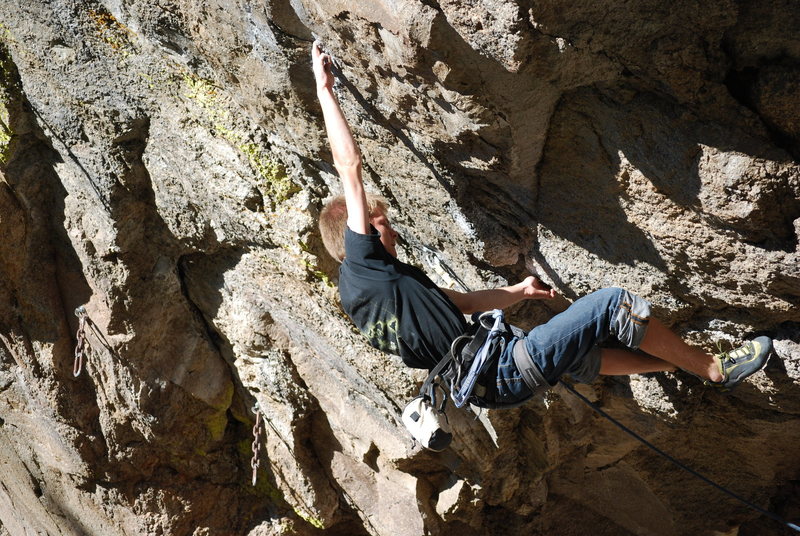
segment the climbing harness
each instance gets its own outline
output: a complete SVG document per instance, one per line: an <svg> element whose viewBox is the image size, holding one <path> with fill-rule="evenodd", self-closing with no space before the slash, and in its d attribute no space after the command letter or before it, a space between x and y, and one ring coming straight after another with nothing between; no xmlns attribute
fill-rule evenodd
<svg viewBox="0 0 800 536"><path fill-rule="evenodd" d="M75 309L75 315L79 319L76 337L77 342L74 353L73 376L78 377L81 373L83 366L84 359L87 355L90 348L86 335L86 329L88 318L88 313L83 305Z"/></svg>
<svg viewBox="0 0 800 536"><path fill-rule="evenodd" d="M595 412L604 417L617 427L673 464L722 492L737 500L752 509L776 521L797 532L800 532L800 526L789 522L779 516L756 505L687 466L651 443L641 436L621 423L577 391L570 385L562 380L558 380L561 385L591 408Z"/></svg>
<svg viewBox="0 0 800 536"><path fill-rule="evenodd" d="M478 320L482 327L486 329L490 318L494 320L488 332L484 341L470 367L466 377L461 381L462 370L458 366L457 375L457 380L452 395L455 406L459 408L463 407L471 395L475 387L477 379L485 370L485 366L488 362L488 355L494 339L501 333L505 331L502 325L504 317L502 310L495 309L490 312L484 313L480 316Z"/></svg>
<svg viewBox="0 0 800 536"><path fill-rule="evenodd" d="M262 415L257 401L252 409L256 416L256 420L252 430L253 434L253 440L251 449L253 454L251 461L252 475L252 485L255 486L257 481L257 474L260 463L258 456L261 448L261 440L263 424L262 423Z"/></svg>
<svg viewBox="0 0 800 536"><path fill-rule="evenodd" d="M501 309L473 315L473 322L464 334L456 338L451 344L450 350L430 372L420 389L419 395L405 406L402 417L403 423L416 441L429 450L440 451L447 447L453 438L445 411L448 392L456 407L460 408L468 404L479 409L488 408L492 409L511 408L522 405L534 396L538 396L551 387L541 376L541 372L536 372L541 379L538 388L531 388L531 395L522 400L507 403L493 400L480 380L491 367L508 342L509 336L520 337L524 334L519 328L506 324ZM434 380L440 375L447 390ZM437 387L441 392L441 403L437 404ZM522 347L524 352L524 345L518 345L513 350L518 353L517 347ZM532 367L536 367L528 355Z"/></svg>
<svg viewBox="0 0 800 536"><path fill-rule="evenodd" d="M532 398L539 396L552 387L545 379L519 339L524 338L524 331L517 327L506 323L501 310L494 310L489 312L473 315L473 324L468 327L467 332L454 340L448 353L431 372L428 382L433 381L433 376L440 373L457 407L462 407L467 404L478 408L495 409L507 409L520 406ZM514 359L523 375L523 379L531 390L530 394L523 399L512 402L506 402L495 400L486 386L481 384L487 373L494 365L497 359L505 350L505 345L512 343L516 337L517 341L512 350Z"/></svg>
<svg viewBox="0 0 800 536"><path fill-rule="evenodd" d="M525 342L521 338L516 341L512 351L512 355L515 365L520 373L522 380L533 393L532 397L538 396L553 387L544 376L541 370L527 350Z"/></svg>

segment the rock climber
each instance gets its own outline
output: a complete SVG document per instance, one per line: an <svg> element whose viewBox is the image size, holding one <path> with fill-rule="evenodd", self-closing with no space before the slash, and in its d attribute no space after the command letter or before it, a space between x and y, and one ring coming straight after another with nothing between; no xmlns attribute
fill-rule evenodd
<svg viewBox="0 0 800 536"><path fill-rule="evenodd" d="M400 356L408 367L432 369L451 349L451 343L469 329L464 314L505 308L524 299L554 299L555 292L534 276L507 287L464 293L437 287L420 269L397 260L396 246L398 234L391 225L385 200L364 192L361 154L333 91L332 60L317 41L311 48L316 87L336 170L341 178L344 194L327 203L320 216L320 231L327 250L339 263L339 290L343 309L374 347ZM651 315L649 302L621 288L606 288L577 299L568 309L526 333L505 331L501 343L494 345L491 363L478 379L481 397L492 407L511 405L530 398L542 380L553 386L563 374L579 382L590 383L600 375L623 375L683 369L703 379L709 385L729 389L765 366L773 345L768 337L759 337L734 350L714 355L689 345ZM612 337L626 348L600 346Z"/></svg>

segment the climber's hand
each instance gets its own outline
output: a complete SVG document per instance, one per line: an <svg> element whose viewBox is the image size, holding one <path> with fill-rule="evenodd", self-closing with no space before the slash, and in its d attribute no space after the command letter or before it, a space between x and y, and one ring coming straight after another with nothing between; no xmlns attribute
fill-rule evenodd
<svg viewBox="0 0 800 536"><path fill-rule="evenodd" d="M319 40L315 40L312 46L312 63L318 90L330 89L333 85L334 79L331 69L331 65L332 61L330 56L322 51L322 45Z"/></svg>
<svg viewBox="0 0 800 536"><path fill-rule="evenodd" d="M533 276L529 276L519 284L523 287L523 295L528 299L551 299L556 296L556 292L538 278Z"/></svg>

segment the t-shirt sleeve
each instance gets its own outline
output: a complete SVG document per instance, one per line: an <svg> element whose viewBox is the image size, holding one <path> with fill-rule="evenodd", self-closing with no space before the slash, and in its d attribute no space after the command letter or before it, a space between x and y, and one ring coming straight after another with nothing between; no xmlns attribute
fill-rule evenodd
<svg viewBox="0 0 800 536"><path fill-rule="evenodd" d="M371 234L364 234L356 233L346 226L345 235L345 258L348 262L362 265L366 264L373 265L377 262L391 264L388 253L380 240L380 235L374 227L370 226Z"/></svg>

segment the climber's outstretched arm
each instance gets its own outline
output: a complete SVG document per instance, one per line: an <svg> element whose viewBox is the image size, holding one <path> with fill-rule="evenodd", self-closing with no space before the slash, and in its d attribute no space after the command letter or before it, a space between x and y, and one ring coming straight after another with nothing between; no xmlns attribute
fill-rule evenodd
<svg viewBox="0 0 800 536"><path fill-rule="evenodd" d="M442 290L463 314L469 314L480 311L488 311L494 309L503 309L525 299L550 299L555 297L555 291L550 289L537 278L530 276L518 284L505 287L476 291L464 293L444 288Z"/></svg>
<svg viewBox="0 0 800 536"><path fill-rule="evenodd" d="M368 234L370 230L370 223L362 179L361 155L337 100L332 89L334 78L331 72L331 59L329 55L322 52L320 43L316 40L312 46L312 58L318 96L322 109L327 133L333 156L334 164L342 181L348 214L347 225L352 231L362 234Z"/></svg>

